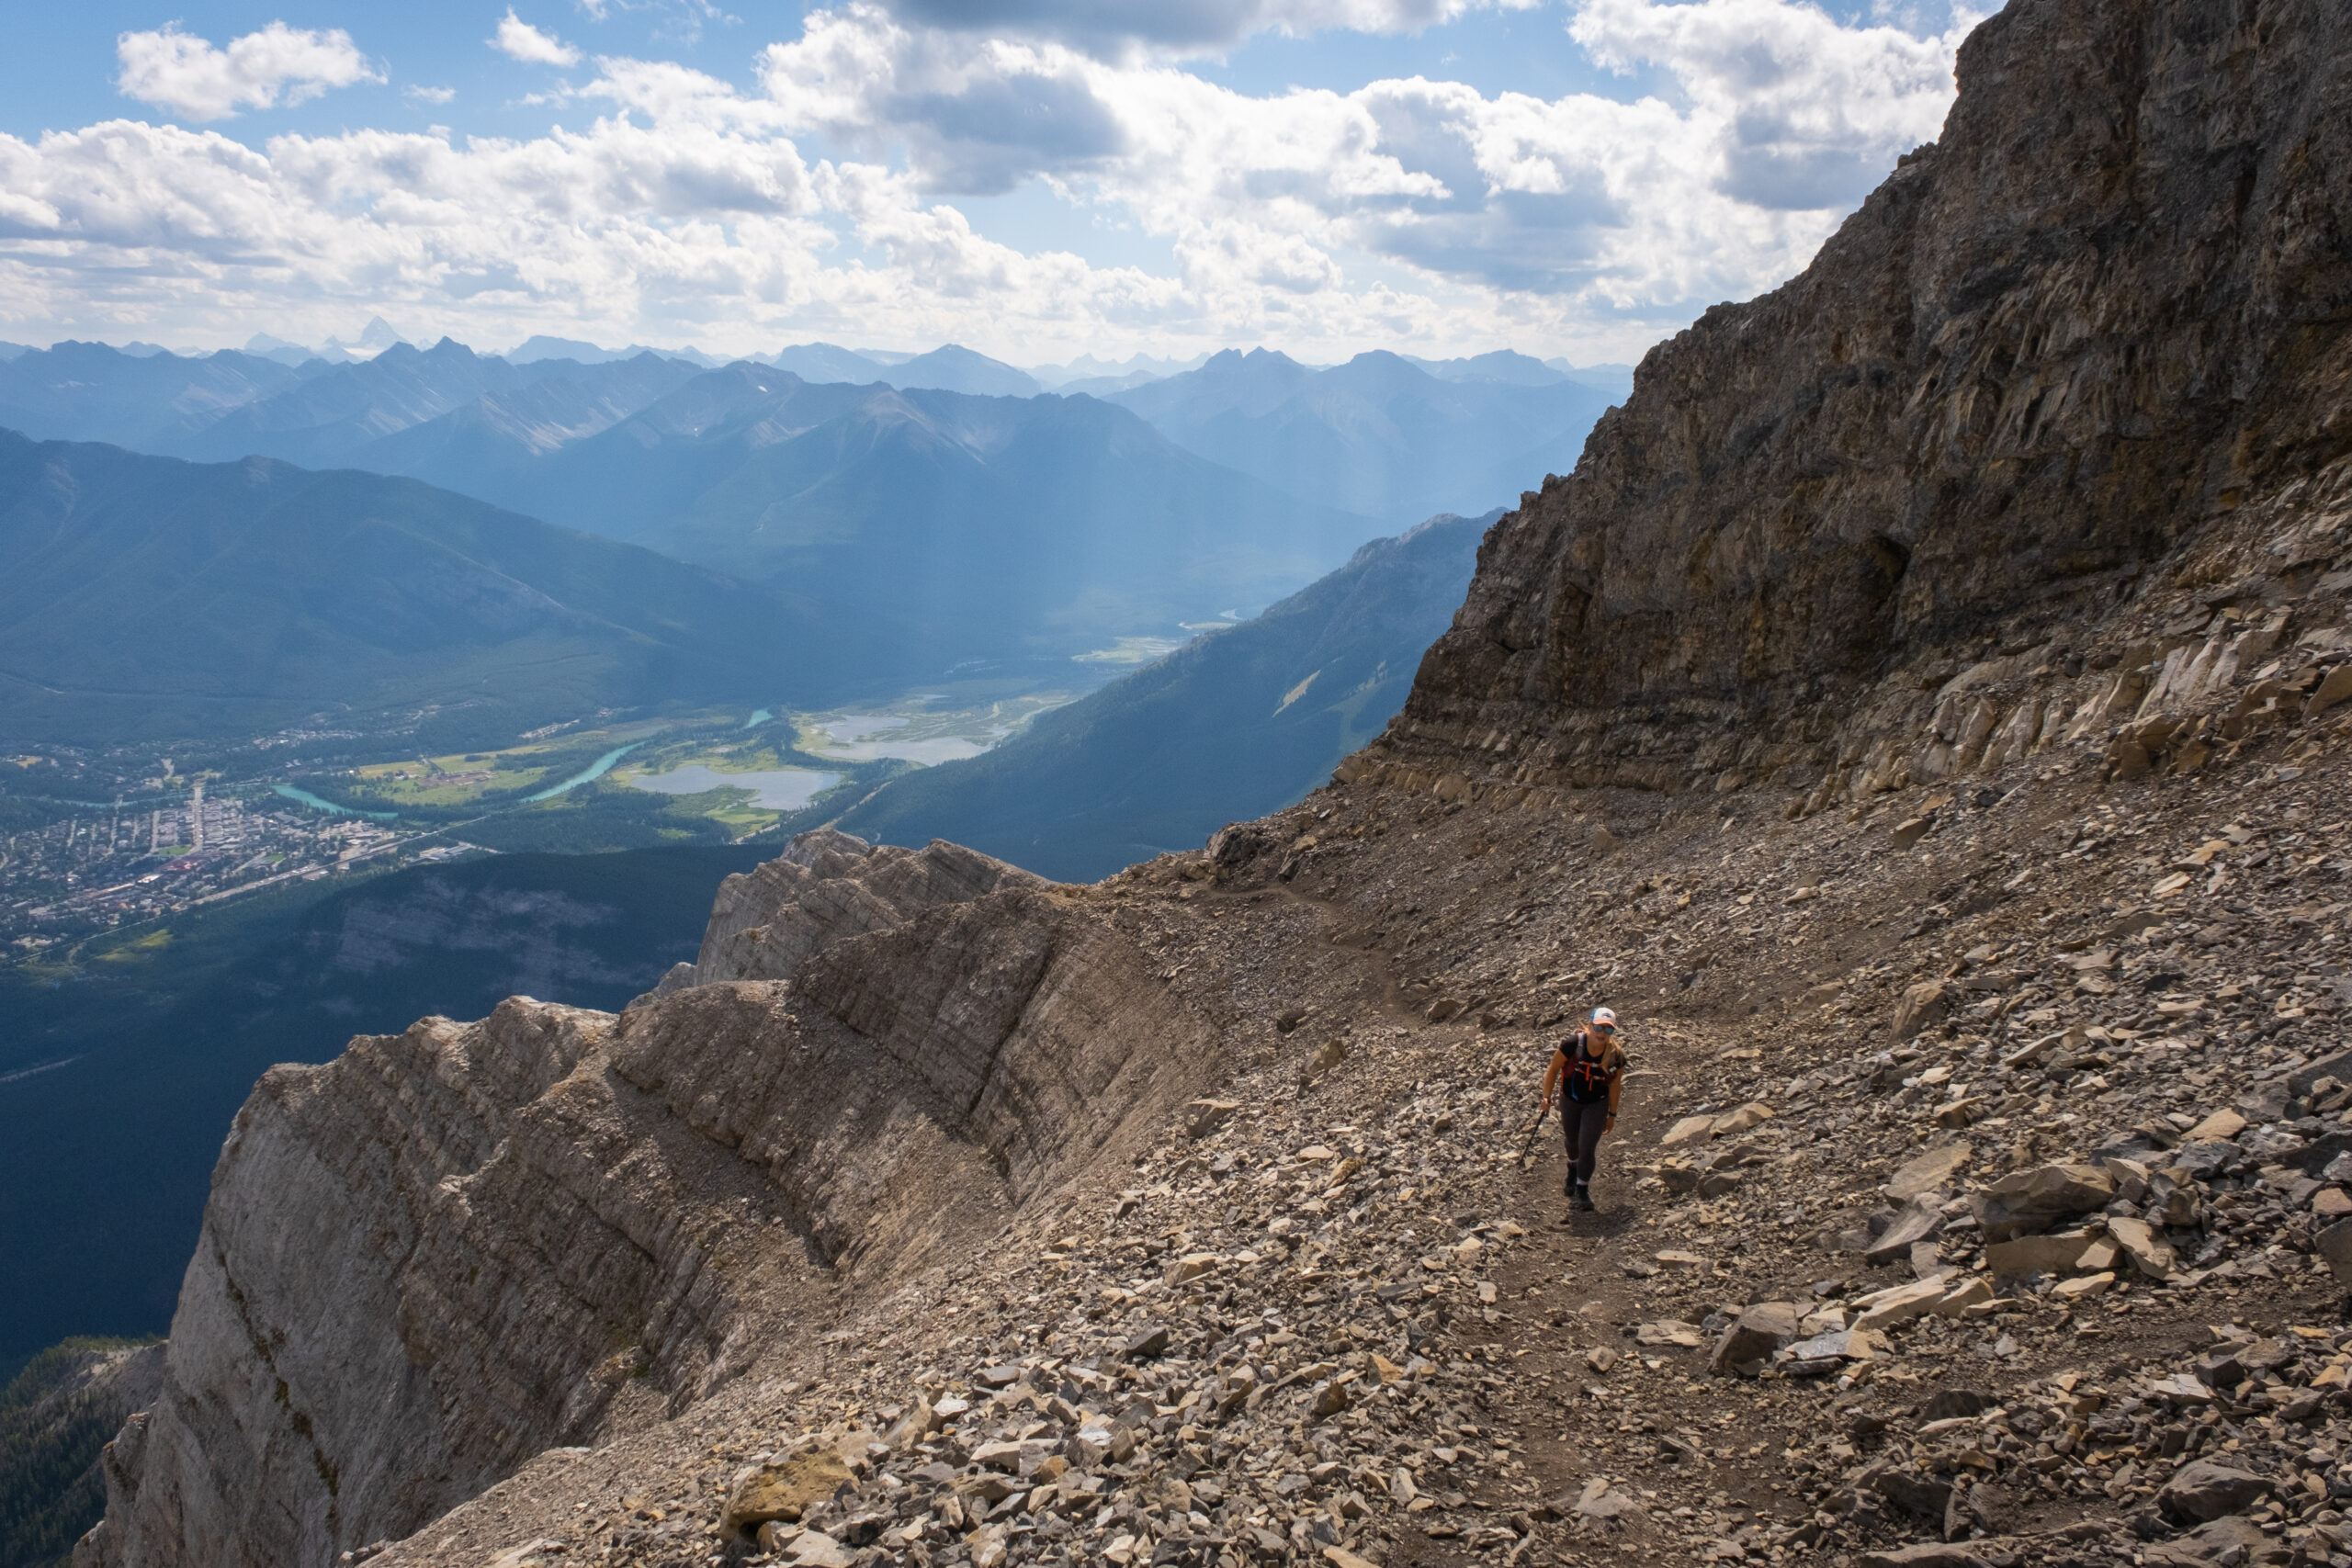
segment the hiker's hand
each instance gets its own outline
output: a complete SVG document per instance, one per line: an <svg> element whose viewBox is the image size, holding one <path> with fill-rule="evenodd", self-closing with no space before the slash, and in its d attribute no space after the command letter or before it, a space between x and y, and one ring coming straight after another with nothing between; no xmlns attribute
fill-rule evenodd
<svg viewBox="0 0 2352 1568"><path fill-rule="evenodd" d="M1603 1130L1604 1134L1613 1131L1616 1118L1612 1115L1604 1117L1604 1125Z"/></svg>

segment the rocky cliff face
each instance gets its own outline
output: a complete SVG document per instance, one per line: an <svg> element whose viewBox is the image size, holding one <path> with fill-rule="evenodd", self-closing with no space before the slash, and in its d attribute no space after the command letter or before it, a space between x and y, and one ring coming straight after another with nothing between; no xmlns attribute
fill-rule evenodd
<svg viewBox="0 0 2352 1568"><path fill-rule="evenodd" d="M1726 786L1763 778L1795 786L1856 769L1882 738L1916 750L1934 716L1870 705L1899 670L1917 699L1968 665L2039 646L2056 662L2133 596L2174 550L2211 532L2246 536L2245 512L2311 479L2351 448L2352 39L2327 0L2216 5L2014 3L1971 37L1960 56L1961 93L1940 141L1910 155L1797 279L1758 300L1719 307L1645 358L1632 399L1602 420L1570 478L1550 478L1491 534L1457 626L1433 649L1395 737L1401 758L1462 752L1521 784Z"/></svg>
<svg viewBox="0 0 2352 1568"><path fill-rule="evenodd" d="M866 842L838 831L820 829L797 838L784 854L747 874L729 876L722 883L695 964L676 966L655 993L663 996L689 985L722 980L787 978L831 940L888 928L931 906L967 901L1005 886L1043 887L1043 878L943 840L920 852Z"/></svg>
<svg viewBox="0 0 2352 1568"><path fill-rule="evenodd" d="M1215 1033L1191 1008L1166 1005L1119 934L1025 874L945 845L918 855L821 834L721 891L695 980L616 1017L514 998L478 1024L427 1019L398 1037L361 1038L329 1066L277 1068L262 1081L231 1133L177 1312L164 1392L110 1454L111 1514L85 1555L119 1563L326 1563L349 1548L409 1533L546 1448L582 1442L684 1408L811 1324L831 1322L846 1288L877 1289L991 1233L1026 1193L1088 1160L1131 1113L1180 1100L1216 1067Z"/></svg>
<svg viewBox="0 0 2352 1568"><path fill-rule="evenodd" d="M2330 1560L2352 1550L2352 1338L2335 1320L2352 1255L2344 799L2352 782L2351 33L2318 0L2017 0L1970 42L1947 136L1911 157L1800 278L1656 350L1577 467L1496 525L1465 606L1391 731L1301 806L1085 888L1049 886L948 846L891 852L822 834L723 890L699 960L616 1018L514 1000L481 1024L425 1023L262 1083L225 1149L157 1404L114 1445L108 1514L82 1563L314 1563L394 1536L383 1568L773 1559L801 1564L1410 1562L1487 1550L1515 1568L1609 1549L1671 1560L1991 1563ZM1603 1000L1630 1020L1637 1067L1591 1213L1568 1210L1525 1117L1561 1021Z"/></svg>

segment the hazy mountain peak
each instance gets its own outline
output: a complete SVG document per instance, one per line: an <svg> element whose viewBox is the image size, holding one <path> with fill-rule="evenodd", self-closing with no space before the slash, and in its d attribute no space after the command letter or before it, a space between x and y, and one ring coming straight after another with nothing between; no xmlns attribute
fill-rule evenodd
<svg viewBox="0 0 2352 1568"><path fill-rule="evenodd" d="M980 396L1032 397L1043 389L1039 382L1024 371L959 344L949 344L888 368L881 378L903 389L933 389Z"/></svg>
<svg viewBox="0 0 2352 1568"><path fill-rule="evenodd" d="M591 342L535 333L503 355L510 364L524 365L551 359L568 359L583 365L601 364L631 358L652 350L636 348L620 350L606 349Z"/></svg>

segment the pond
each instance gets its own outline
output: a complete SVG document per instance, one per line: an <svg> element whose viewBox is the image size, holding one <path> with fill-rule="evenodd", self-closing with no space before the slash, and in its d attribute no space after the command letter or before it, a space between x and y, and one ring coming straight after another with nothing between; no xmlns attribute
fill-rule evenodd
<svg viewBox="0 0 2352 1568"><path fill-rule="evenodd" d="M991 741L950 736L923 739L892 739L892 732L909 726L909 718L895 716L850 714L829 718L815 728L826 738L820 754L854 761L869 761L887 758L903 760L927 765L976 756L989 749Z"/></svg>
<svg viewBox="0 0 2352 1568"><path fill-rule="evenodd" d="M633 787L673 795L695 795L720 788L753 790L752 805L762 809L789 811L804 808L818 795L841 782L842 774L804 769L781 769L738 773L722 773L704 763L693 763L657 774L636 774L628 781Z"/></svg>

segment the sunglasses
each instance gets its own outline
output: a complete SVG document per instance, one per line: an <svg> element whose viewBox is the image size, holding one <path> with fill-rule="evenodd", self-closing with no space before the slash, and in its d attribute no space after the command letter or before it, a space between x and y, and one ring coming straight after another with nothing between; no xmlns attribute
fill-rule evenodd
<svg viewBox="0 0 2352 1568"><path fill-rule="evenodd" d="M1606 1034L1612 1034L1617 1032L1617 1026L1612 1023L1601 1022L1591 1025L1595 1031Z"/></svg>

